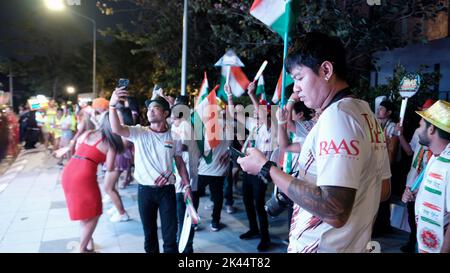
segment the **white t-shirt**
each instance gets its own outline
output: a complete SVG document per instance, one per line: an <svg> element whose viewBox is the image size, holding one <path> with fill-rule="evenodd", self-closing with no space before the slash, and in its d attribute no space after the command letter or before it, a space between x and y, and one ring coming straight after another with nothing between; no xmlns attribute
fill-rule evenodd
<svg viewBox="0 0 450 273"><path fill-rule="evenodd" d="M295 204L292 220L288 252L304 253L311 252L366 252L366 248L371 236L372 225L379 206L382 180L391 176L386 145L383 132L375 116L366 102L361 100L350 98L345 98L327 107L306 139L300 155L300 169L299 178L306 180L319 186L335 186L356 189L356 194L351 214L346 224L338 230Z"/></svg>
<svg viewBox="0 0 450 273"><path fill-rule="evenodd" d="M254 118L247 118L246 127L251 133L254 129L254 134L249 136L253 144L252 146L256 148L265 154L267 158L270 158L271 153L278 147L277 139L278 140L277 134L277 130L275 129L272 136L272 128L268 128L264 123L258 127L257 120Z"/></svg>
<svg viewBox="0 0 450 273"><path fill-rule="evenodd" d="M228 153L228 149L232 144L233 140L222 140L219 145L212 150L212 161L208 164L203 156L200 157L200 161L198 173L199 175L210 176L219 176L217 177L225 176L229 165L229 161L225 164L220 164L219 160L223 154Z"/></svg>
<svg viewBox="0 0 450 273"><path fill-rule="evenodd" d="M172 136L175 141L181 141L181 144L186 145L188 149L187 151L183 151L182 154L183 161L185 162L190 180L191 189L194 191L197 191L198 173L199 161L200 153L196 142L193 137L193 130L191 124L185 120L177 126L172 125L171 129L172 133ZM174 170L176 178L176 193L182 192L181 178L177 170Z"/></svg>
<svg viewBox="0 0 450 273"><path fill-rule="evenodd" d="M409 144L410 144L411 148L414 152L411 168L407 176L406 183L406 187L411 187L420 173L426 166L431 156L431 152L428 147L424 146L419 143L419 133L417 128L416 130Z"/></svg>
<svg viewBox="0 0 450 273"><path fill-rule="evenodd" d="M142 185L153 186L156 179L162 175L169 178L169 184L175 184L175 178L173 174L174 157L177 155L181 156L181 143L172 139L170 130L162 133L155 132L148 127L137 126L129 126L130 135L127 139L134 143L135 151L135 166L134 177L138 183Z"/></svg>
<svg viewBox="0 0 450 273"><path fill-rule="evenodd" d="M417 226L417 237L419 252L437 253L441 250L444 239L444 228L450 223L450 144L448 144L443 152L438 156L432 156L427 165L424 176L418 191L415 203L415 211Z"/></svg>
<svg viewBox="0 0 450 273"><path fill-rule="evenodd" d="M381 126L383 129L386 136L386 137L393 138L391 137L396 136L395 131L396 124L391 120L387 120L384 124L381 124Z"/></svg>

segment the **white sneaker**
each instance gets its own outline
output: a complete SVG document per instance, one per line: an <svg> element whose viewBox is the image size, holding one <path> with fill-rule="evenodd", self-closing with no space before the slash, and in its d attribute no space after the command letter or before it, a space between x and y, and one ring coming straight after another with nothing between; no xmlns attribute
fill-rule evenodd
<svg viewBox="0 0 450 273"><path fill-rule="evenodd" d="M110 221L116 223L121 222L125 222L130 220L130 219L129 215L125 212L125 213L121 215L118 212L114 214L110 219Z"/></svg>
<svg viewBox="0 0 450 273"><path fill-rule="evenodd" d="M111 203L112 202L110 196L106 194L104 198L103 196L102 203L106 204L104 203Z"/></svg>
<svg viewBox="0 0 450 273"><path fill-rule="evenodd" d="M226 210L228 214L232 214L236 212L236 208L232 206L226 206Z"/></svg>
<svg viewBox="0 0 450 273"><path fill-rule="evenodd" d="M116 207L114 206L112 207L111 208L107 210L107 214L112 216L113 215L117 213L118 213Z"/></svg>

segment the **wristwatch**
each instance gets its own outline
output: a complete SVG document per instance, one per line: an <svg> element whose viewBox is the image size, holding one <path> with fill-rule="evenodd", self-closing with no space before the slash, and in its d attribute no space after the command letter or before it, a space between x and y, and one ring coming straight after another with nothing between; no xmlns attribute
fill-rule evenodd
<svg viewBox="0 0 450 273"><path fill-rule="evenodd" d="M278 165L275 162L271 161L267 161L263 166L259 173L258 174L258 178L262 180L265 184L268 184L273 181L272 180L270 176L270 171L271 167L276 166Z"/></svg>

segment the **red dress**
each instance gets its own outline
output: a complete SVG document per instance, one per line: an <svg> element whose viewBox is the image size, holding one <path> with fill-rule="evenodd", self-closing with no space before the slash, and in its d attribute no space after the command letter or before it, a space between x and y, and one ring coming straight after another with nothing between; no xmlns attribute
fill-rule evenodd
<svg viewBox="0 0 450 273"><path fill-rule="evenodd" d="M106 155L97 149L97 145L104 140L102 139L92 146L85 143L81 143L75 154L70 160L64 169L62 175L62 185L64 192L70 217L72 221L81 220L85 220L102 215L102 206L101 195L97 179L97 169L98 165L106 161Z"/></svg>

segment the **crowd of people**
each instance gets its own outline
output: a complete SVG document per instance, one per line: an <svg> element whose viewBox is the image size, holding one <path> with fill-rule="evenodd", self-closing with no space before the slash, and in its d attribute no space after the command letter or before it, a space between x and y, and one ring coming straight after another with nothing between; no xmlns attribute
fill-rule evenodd
<svg viewBox="0 0 450 273"><path fill-rule="evenodd" d="M70 105L58 107L52 101L45 113L33 112L21 113L21 130L26 149L34 147L41 137L47 147L51 144L62 165L65 157L68 161L63 169L62 182L71 220L81 222L82 231L80 252L93 252L93 233L103 211L102 198L97 179L97 167L102 164L105 175L105 192L114 206L107 211L113 222L128 221L130 217L123 206L117 187L122 172L126 173L123 185L127 185L134 179L138 184L138 208L144 232L144 248L147 253L159 253L157 217L160 217L164 253L177 253L187 203L198 209L201 197L209 186L212 209L210 229L216 233L222 229L221 216L224 200L227 213L233 213L233 184L242 179L242 194L248 221L248 230L239 237L243 240L261 238L256 250L263 251L270 249L271 242L268 215L277 215L276 209L266 203L267 190L271 182L277 188L274 194L275 204L289 209L289 252L301 253L322 252L368 252L368 242L390 227L391 180L394 162L400 147L413 158L406 182L392 181L403 193L402 199L408 208L411 231L410 240L403 250L407 252L450 252L450 233L447 228L450 217L450 106L449 102L427 100L417 113L421 117L420 125L409 143L403 134L403 128L394 120L395 104L384 100L375 114L368 103L355 97L346 79L347 70L344 45L336 39L320 33L310 33L293 46L285 63L286 69L294 80L293 92L284 107L279 108L257 99L255 83L250 83L247 89L254 108L253 116L246 116L243 109L234 105L232 87L224 85L228 98L226 109L219 109L215 132L221 137L210 139L207 126L200 129L204 142L215 143L208 152L196 133L198 120L191 118L193 110L185 96L170 98L162 94L146 101L146 117L127 106L128 91L122 88L115 89L109 101L103 98L95 99L91 105L83 105L77 109ZM193 223L184 253L193 253L197 226ZM237 160L233 159L230 146L243 153ZM235 129L240 127L245 129L242 134Z"/></svg>

